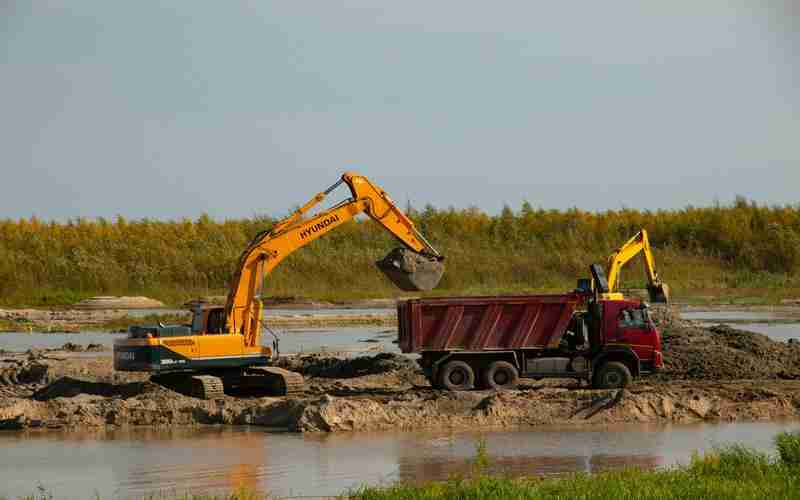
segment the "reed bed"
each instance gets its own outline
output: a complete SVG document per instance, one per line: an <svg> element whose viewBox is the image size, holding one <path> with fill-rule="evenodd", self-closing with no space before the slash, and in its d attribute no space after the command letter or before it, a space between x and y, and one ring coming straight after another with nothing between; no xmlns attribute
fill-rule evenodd
<svg viewBox="0 0 800 500"><path fill-rule="evenodd" d="M630 209L594 213L574 209L566 211L535 209L527 202L517 210L507 207L495 216L476 209L408 209L420 229L446 257L447 272L434 294L483 294L565 290L573 286L577 278L587 274L590 262L605 262L606 256L641 228L647 228L656 251L660 272L679 297L749 298L762 302L800 295L800 206L762 206L740 198L730 205L649 212ZM216 221L204 215L195 220L74 219L63 223L35 219L0 220L0 306L41 306L70 304L92 295L146 295L175 305L194 296L224 294L239 254L255 234L275 224L270 217ZM337 301L402 296L372 265L397 243L372 221L358 220L346 224L288 257L267 280L266 293L273 296L288 296ZM643 286L645 278L638 265L626 269L622 284L635 288Z"/></svg>

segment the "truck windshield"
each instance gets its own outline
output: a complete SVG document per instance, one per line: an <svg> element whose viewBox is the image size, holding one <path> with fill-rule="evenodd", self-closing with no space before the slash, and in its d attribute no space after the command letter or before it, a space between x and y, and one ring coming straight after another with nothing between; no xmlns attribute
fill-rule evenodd
<svg viewBox="0 0 800 500"><path fill-rule="evenodd" d="M646 309L633 308L631 309L625 309L620 312L619 325L622 328L647 328L649 325L649 317Z"/></svg>

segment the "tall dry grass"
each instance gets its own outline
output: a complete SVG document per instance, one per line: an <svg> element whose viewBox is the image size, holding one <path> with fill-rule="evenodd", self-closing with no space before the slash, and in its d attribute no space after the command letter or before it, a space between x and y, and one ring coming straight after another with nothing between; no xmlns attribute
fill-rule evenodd
<svg viewBox="0 0 800 500"><path fill-rule="evenodd" d="M432 242L446 255L447 272L435 294L506 293L539 290L561 290L574 286L575 279L586 274L589 263L600 261L642 227L648 228L662 275L678 295L751 295L763 298L795 295L800 287L800 206L760 206L739 198L731 205L650 212L629 209L596 213L575 209L564 211L536 209L526 203L516 211L506 207L499 215L489 215L477 209L411 210L411 216ZM63 224L35 219L0 220L0 305L41 305L70 303L83 297L100 294L145 294L174 303L199 294L223 294L240 252L256 233L271 226L274 221L267 217L219 222L204 216L192 221L76 219ZM393 238L371 221L354 221L345 225L289 257L267 280L268 294L334 299L398 296L398 292L371 264L395 245ZM625 272L623 285L639 287L645 279L637 264Z"/></svg>

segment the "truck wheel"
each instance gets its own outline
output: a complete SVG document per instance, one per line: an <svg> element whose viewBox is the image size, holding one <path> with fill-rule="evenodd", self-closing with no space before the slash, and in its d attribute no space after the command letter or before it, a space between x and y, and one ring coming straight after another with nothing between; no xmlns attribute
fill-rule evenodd
<svg viewBox="0 0 800 500"><path fill-rule="evenodd" d="M597 389L606 389L623 388L629 385L632 381L632 377L629 369L625 364L620 362L610 361L602 365L595 373L593 379L593 387Z"/></svg>
<svg viewBox="0 0 800 500"><path fill-rule="evenodd" d="M489 389L500 390L509 389L517 385L519 378L518 370L511 363L504 361L494 361L483 373L482 381L484 386Z"/></svg>
<svg viewBox="0 0 800 500"><path fill-rule="evenodd" d="M450 361L442 368L439 377L441 387L453 391L469 390L474 386L475 376L471 367L466 363L462 361Z"/></svg>

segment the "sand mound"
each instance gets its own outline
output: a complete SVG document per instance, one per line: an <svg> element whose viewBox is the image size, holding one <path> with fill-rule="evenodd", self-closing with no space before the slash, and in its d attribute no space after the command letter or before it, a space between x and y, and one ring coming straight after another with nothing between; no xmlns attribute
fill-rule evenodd
<svg viewBox="0 0 800 500"><path fill-rule="evenodd" d="M138 309L161 308L165 307L165 304L157 300L146 297L138 296L125 297L105 296L97 296L82 301L72 306L77 309Z"/></svg>
<svg viewBox="0 0 800 500"><path fill-rule="evenodd" d="M302 374L305 376L325 378L353 378L367 375L380 374L395 371L410 371L415 372L419 370L416 363L411 359L392 353L383 353L373 356L367 356L345 359L313 355L285 358L280 359L279 366Z"/></svg>
<svg viewBox="0 0 800 500"><path fill-rule="evenodd" d="M688 326L677 327L668 325L661 327L662 343L666 370L657 376L661 379L697 379L720 380L755 379L800 379L800 345L775 341L761 334L736 329L722 324L710 327Z"/></svg>

